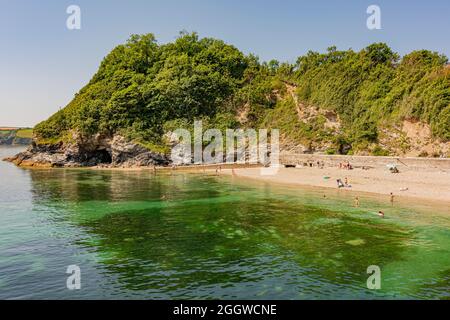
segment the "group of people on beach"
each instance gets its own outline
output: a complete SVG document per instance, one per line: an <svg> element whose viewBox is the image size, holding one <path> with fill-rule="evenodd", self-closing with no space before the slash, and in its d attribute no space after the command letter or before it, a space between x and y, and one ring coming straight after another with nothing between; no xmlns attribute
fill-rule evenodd
<svg viewBox="0 0 450 320"><path fill-rule="evenodd" d="M353 168L353 166L349 163L351 162L347 161L342 163L340 161L339 165L339 169L341 169L352 170Z"/></svg>
<svg viewBox="0 0 450 320"><path fill-rule="evenodd" d="M348 179L346 176L344 181L343 183L342 179L339 178L335 181L337 181L337 184L338 188L342 188L344 187L351 188L351 186L348 181Z"/></svg>
<svg viewBox="0 0 450 320"><path fill-rule="evenodd" d="M309 167L313 168L313 167L317 166L317 168L322 169L326 166L325 165L324 161L317 161L315 162L310 160L308 161L303 163L304 168L305 167Z"/></svg>

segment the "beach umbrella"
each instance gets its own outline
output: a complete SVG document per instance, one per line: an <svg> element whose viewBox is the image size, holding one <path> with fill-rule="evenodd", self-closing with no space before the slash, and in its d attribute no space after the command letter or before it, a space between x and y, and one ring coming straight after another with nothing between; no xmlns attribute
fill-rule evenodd
<svg viewBox="0 0 450 320"><path fill-rule="evenodd" d="M387 165L388 169L396 169L396 165L394 164L387 164L386 167Z"/></svg>

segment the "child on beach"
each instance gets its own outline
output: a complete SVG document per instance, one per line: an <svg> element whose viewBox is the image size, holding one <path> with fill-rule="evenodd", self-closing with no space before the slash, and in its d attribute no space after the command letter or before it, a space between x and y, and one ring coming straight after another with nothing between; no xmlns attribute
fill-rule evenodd
<svg viewBox="0 0 450 320"><path fill-rule="evenodd" d="M359 201L359 197L357 195L354 200L354 205L355 207L359 207L360 203Z"/></svg>

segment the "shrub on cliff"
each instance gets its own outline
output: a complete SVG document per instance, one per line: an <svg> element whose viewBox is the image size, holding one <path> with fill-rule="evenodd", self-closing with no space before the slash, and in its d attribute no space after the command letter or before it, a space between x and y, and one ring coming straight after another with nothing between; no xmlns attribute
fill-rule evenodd
<svg viewBox="0 0 450 320"><path fill-rule="evenodd" d="M337 51L335 47L329 48L328 52L323 54L312 52L298 59L296 72L299 85L298 95L301 101L336 111L344 122L347 136L352 137L354 141L359 140L376 141L378 133L378 126L384 122L390 123L407 118L424 121L430 124L434 135L448 141L450 137L450 72L446 66L447 58L436 53L424 50L412 52L401 59L386 44L373 44L359 52L349 51Z"/></svg>

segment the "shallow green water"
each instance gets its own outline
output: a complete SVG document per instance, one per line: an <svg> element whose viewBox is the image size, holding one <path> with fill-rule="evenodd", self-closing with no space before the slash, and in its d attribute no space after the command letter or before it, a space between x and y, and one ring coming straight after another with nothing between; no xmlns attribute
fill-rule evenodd
<svg viewBox="0 0 450 320"><path fill-rule="evenodd" d="M450 213L447 206L405 202L395 203L393 208L388 201L360 194L362 208L352 208L352 195L333 191L281 187L201 174L183 173L154 175L150 172L129 172L55 169L51 170L22 170L2 161L0 168L0 298L57 298L118 298L295 299L391 298L448 299L450 295ZM81 290L70 291L66 287L66 267L77 264L81 269ZM381 269L381 290L369 290L366 286L368 265L378 265ZM18 151L10 148L0 148L0 158ZM387 213L383 220L375 214L380 209Z"/></svg>

